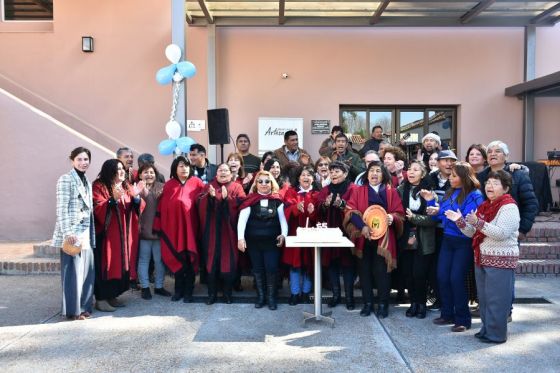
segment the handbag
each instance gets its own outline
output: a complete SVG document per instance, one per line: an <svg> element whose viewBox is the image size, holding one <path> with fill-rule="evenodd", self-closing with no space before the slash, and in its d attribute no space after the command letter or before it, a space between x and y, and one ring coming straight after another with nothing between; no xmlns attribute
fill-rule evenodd
<svg viewBox="0 0 560 373"><path fill-rule="evenodd" d="M66 238L63 243L62 249L64 253L71 256L75 256L81 253L81 244L79 245L75 245L70 243L67 238Z"/></svg>

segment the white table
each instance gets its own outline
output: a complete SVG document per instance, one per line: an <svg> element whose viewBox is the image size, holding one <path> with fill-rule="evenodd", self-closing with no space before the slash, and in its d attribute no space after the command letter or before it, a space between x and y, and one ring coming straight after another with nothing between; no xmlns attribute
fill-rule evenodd
<svg viewBox="0 0 560 373"><path fill-rule="evenodd" d="M330 316L332 312L330 311L323 313L322 310L322 295L321 272L321 247L354 247L354 245L347 237L342 237L337 241L317 241L313 242L307 241L303 241L296 236L288 236L286 239L286 247L314 248L314 313L303 311L304 317L303 323L310 321L328 321L333 328L334 326L335 319Z"/></svg>

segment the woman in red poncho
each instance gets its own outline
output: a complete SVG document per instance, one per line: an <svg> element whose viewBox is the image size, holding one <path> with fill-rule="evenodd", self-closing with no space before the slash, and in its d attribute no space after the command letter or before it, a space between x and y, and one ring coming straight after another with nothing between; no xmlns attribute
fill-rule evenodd
<svg viewBox="0 0 560 373"><path fill-rule="evenodd" d="M354 192L348 201L346 209L344 224L347 232L355 244L355 252L359 259L360 276L364 305L360 313L361 316L369 316L373 310L373 287L371 279L373 273L378 291L378 304L377 317L382 318L388 317L388 305L390 289L390 272L396 268L397 240L403 233L404 211L401 200L396 188L391 186L391 175L381 162L371 162L368 166L367 170L363 177L368 179L363 181L363 185ZM373 205L378 205L384 208L387 213L388 228L384 236L376 240L371 239L371 228L363 222L362 215L368 207Z"/></svg>
<svg viewBox="0 0 560 373"><path fill-rule="evenodd" d="M192 294L194 288L195 272L199 263L199 257L197 244L198 216L196 209L196 200L204 188L204 184L198 177L192 177L192 169L188 160L183 156L179 156L172 162L170 180L165 183L152 229L160 236L162 260L175 276L175 292L171 300L176 302L182 298L185 303L193 302Z"/></svg>
<svg viewBox="0 0 560 373"><path fill-rule="evenodd" d="M95 284L96 308L101 311L110 312L115 311L115 307L121 307L125 305L116 299L121 294L129 289L131 279L136 280L136 267L139 239L139 215L144 206L144 201L139 197L139 193L145 188L142 181L133 186L128 184L123 163L115 158L105 161L98 176L92 187L97 247L94 252L96 277Z"/></svg>
<svg viewBox="0 0 560 373"><path fill-rule="evenodd" d="M341 228L344 216L344 210L347 202L356 187L347 177L349 172L348 166L344 163L339 161L334 161L329 164L329 168L331 183L323 188L320 192L317 198L318 222L327 222L328 228ZM321 255L322 265L328 267L328 273L332 288L333 296L328 303L328 307L334 307L341 302L340 271L342 272L345 290L346 306L348 310L353 310L355 306L354 300L353 289L355 274L355 259L352 254L350 248L324 248Z"/></svg>
<svg viewBox="0 0 560 373"><path fill-rule="evenodd" d="M285 213L289 229L289 235L296 235L296 231L298 227L314 226L317 223L315 206L317 199L318 191L314 179L315 171L312 166L305 166L299 169L295 176L296 181L296 185L288 190L284 198ZM309 248L305 248L285 247L283 251L282 262L290 266L290 285L291 295L289 299L289 305L297 305L300 300L305 303L309 303L309 297L312 287L312 282L311 275L313 267L313 251Z"/></svg>
<svg viewBox="0 0 560 373"><path fill-rule="evenodd" d="M218 166L216 177L205 187L205 191L200 197L198 210L201 226L201 251L208 275L208 299L206 304L210 305L216 302L217 294L217 285L220 275L224 283L224 300L226 304L232 304L232 288L238 262L237 231L238 206L245 197L245 192L240 184L232 181L232 173L230 167L224 163Z"/></svg>

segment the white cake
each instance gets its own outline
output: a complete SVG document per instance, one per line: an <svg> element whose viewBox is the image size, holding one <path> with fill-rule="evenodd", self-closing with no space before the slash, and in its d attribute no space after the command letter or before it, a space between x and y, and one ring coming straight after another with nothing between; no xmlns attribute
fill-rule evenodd
<svg viewBox="0 0 560 373"><path fill-rule="evenodd" d="M307 228L299 227L296 231L296 236L298 241L303 242L335 242L340 240L343 236L342 231L338 228L323 228L311 227Z"/></svg>

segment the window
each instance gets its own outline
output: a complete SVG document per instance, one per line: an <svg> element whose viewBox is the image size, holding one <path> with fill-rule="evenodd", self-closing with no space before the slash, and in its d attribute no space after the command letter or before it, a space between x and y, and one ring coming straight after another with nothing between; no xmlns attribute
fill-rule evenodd
<svg viewBox="0 0 560 373"><path fill-rule="evenodd" d="M383 129L384 137L394 145L400 143L405 147L409 157L413 157L421 145L422 136L430 132L436 131L441 138L443 147L455 150L456 146L456 114L457 108L453 106L442 107L410 106L362 106L340 105L340 125L344 127L345 132L351 134L355 149L360 149L364 142L370 138L372 129L379 124Z"/></svg>
<svg viewBox="0 0 560 373"><path fill-rule="evenodd" d="M0 0L2 4L3 18L4 21L53 21L53 0Z"/></svg>

